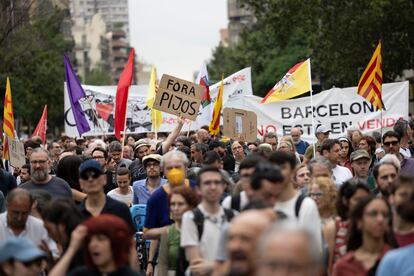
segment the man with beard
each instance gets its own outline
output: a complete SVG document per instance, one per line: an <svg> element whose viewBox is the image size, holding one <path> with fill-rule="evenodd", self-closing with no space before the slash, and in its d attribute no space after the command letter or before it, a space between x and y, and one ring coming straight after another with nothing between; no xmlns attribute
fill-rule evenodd
<svg viewBox="0 0 414 276"><path fill-rule="evenodd" d="M388 198L390 194L391 189L395 182L395 181L399 174L399 169L393 162L387 161L383 161L376 165L373 170L373 174L375 182L376 188L379 194L385 198Z"/></svg>
<svg viewBox="0 0 414 276"><path fill-rule="evenodd" d="M228 275L237 275L242 276L255 275L256 265L257 260L255 251L259 238L264 230L273 222L275 217L271 217L262 210L248 210L235 217L230 226L228 234L227 249L229 260L229 271Z"/></svg>
<svg viewBox="0 0 414 276"><path fill-rule="evenodd" d="M20 187L29 190L43 190L49 193L52 197L56 197L72 199L72 192L70 187L67 182L62 179L61 178L49 175L51 165L51 161L49 155L47 151L41 148L35 148L33 152L30 157L31 175L31 180L27 182L20 185Z"/></svg>
<svg viewBox="0 0 414 276"><path fill-rule="evenodd" d="M146 179L147 176L146 171L142 163L143 158L149 154L149 150L151 145L144 139L140 139L135 143L134 152L136 159L129 165L129 169L131 173L132 178L132 182L138 181L139 180Z"/></svg>

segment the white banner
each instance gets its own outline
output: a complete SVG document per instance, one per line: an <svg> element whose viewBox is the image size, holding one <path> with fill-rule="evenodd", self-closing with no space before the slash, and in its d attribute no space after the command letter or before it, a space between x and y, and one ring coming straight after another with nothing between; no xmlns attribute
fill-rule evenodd
<svg viewBox="0 0 414 276"><path fill-rule="evenodd" d="M382 111L382 121L381 118L381 111L376 111L374 107L362 97L357 94L357 87L345 88L333 88L329 90L323 91L318 94L313 96L314 114L314 122L316 128L319 124L323 124L332 129L331 137L338 137L346 134L346 130L351 127L358 129L365 133L376 131L380 131L382 125L385 131L390 129L399 118L408 118L408 98L409 82L383 84L383 99L386 110ZM313 138L312 122L311 117L312 111L310 103L310 97L301 98L268 104L261 104L262 97L252 96L247 96L243 97L235 97L231 99L226 103L225 107L231 107L248 110L255 111L258 118L258 138L268 132L277 132L278 136L289 135L291 127L301 127L303 131L303 139L311 142Z"/></svg>
<svg viewBox="0 0 414 276"><path fill-rule="evenodd" d="M82 85L87 97L81 100L81 104L82 108L85 112L91 130L83 135L87 136L109 134L113 134L116 86L100 86ZM148 85L131 86L128 99L126 132L131 133L142 133L151 131L151 114L150 110L146 105L147 89ZM251 71L250 67L239 71L224 79L223 101L223 105L231 98L237 96L252 95L251 76ZM65 111L64 115L65 123L65 131L67 135L74 137L79 135L76 128L67 93L66 86L64 84L64 99ZM177 117L163 112L163 122L158 132L168 132L173 130L177 122ZM217 96L220 82L210 86L210 93L213 105ZM183 131L199 129L198 124L193 122L187 121L183 128Z"/></svg>

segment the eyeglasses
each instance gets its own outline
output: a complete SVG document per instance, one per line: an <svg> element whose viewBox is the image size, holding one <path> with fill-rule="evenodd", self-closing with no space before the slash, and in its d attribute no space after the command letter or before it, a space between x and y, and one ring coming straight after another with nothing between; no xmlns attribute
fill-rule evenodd
<svg viewBox="0 0 414 276"><path fill-rule="evenodd" d="M99 178L100 174L96 171L92 170L88 170L90 171L87 171L80 176L81 178L81 179L85 180L89 180L90 176L92 179L96 179Z"/></svg>
<svg viewBox="0 0 414 276"><path fill-rule="evenodd" d="M367 216L372 218L377 217L379 216L377 215L381 215L383 218L388 219L390 215L389 214L388 212L381 212L376 210L373 210L365 212L365 216L366 214Z"/></svg>
<svg viewBox="0 0 414 276"><path fill-rule="evenodd" d="M39 165L43 165L47 163L47 160L32 160L31 159L30 164L34 165L39 164Z"/></svg>
<svg viewBox="0 0 414 276"><path fill-rule="evenodd" d="M324 196L324 193L320 192L317 192L313 193L309 193L309 197L314 198L320 198Z"/></svg>
<svg viewBox="0 0 414 276"><path fill-rule="evenodd" d="M399 142L397 141L391 141L389 142L383 142L384 146L387 146L388 147L392 145L393 146L395 146L399 144Z"/></svg>

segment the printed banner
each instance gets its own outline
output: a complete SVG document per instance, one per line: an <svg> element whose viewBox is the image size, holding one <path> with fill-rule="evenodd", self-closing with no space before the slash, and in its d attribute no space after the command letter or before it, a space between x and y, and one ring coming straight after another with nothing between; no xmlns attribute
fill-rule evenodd
<svg viewBox="0 0 414 276"><path fill-rule="evenodd" d="M400 117L408 118L408 98L409 82L383 84L383 99L386 110L383 111L381 116L381 111L376 109L362 97L357 94L357 87L345 88L333 88L329 90L323 91L313 97L314 127L323 124L332 129L331 137L339 137L346 134L347 129L351 128L358 129L363 133L367 133L375 131L380 131L382 124L384 132L392 127ZM310 97L306 97L302 98L267 104L261 104L262 98L255 96L234 97L226 103L225 107L230 107L255 111L258 118L258 124L257 133L259 138L268 132L277 132L278 136L289 135L291 127L301 127L303 134L302 139L311 142L314 138L312 126L312 111Z"/></svg>

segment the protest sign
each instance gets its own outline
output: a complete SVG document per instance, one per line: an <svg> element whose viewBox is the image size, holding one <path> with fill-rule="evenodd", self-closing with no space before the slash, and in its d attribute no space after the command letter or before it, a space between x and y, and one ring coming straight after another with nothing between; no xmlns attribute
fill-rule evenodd
<svg viewBox="0 0 414 276"><path fill-rule="evenodd" d="M23 143L8 136L7 136L9 151L9 158L11 166L16 168L20 168L25 164L26 164L25 156L25 152Z"/></svg>
<svg viewBox="0 0 414 276"><path fill-rule="evenodd" d="M204 86L189 82L166 74L164 74L161 79L156 97L154 103L153 108L171 114L183 117L193 121L197 118L198 112L204 92Z"/></svg>
<svg viewBox="0 0 414 276"><path fill-rule="evenodd" d="M223 135L233 139L240 140L247 142L252 142L256 141L257 137L257 115L253 112L240 109L232 108L225 108L223 111Z"/></svg>

